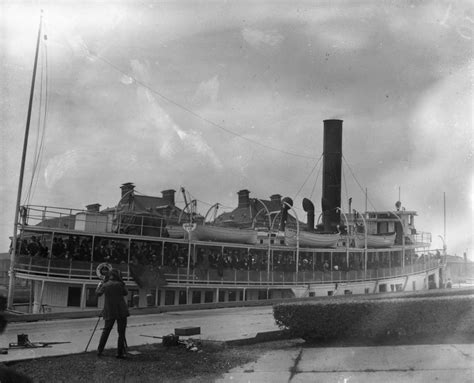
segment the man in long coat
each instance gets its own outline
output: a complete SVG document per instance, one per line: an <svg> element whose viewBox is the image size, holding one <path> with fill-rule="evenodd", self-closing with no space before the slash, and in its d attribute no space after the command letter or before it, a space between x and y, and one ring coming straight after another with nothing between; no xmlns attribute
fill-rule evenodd
<svg viewBox="0 0 474 383"><path fill-rule="evenodd" d="M117 352L117 358L125 358L125 335L127 323L127 318L129 314L128 308L124 298L128 293L124 283L121 278L119 270L113 269L109 273L109 281L99 283L95 293L99 296L104 295L105 299L102 314L105 322L102 334L100 340L97 353L101 356L105 347L107 340L116 320L117 322L118 339Z"/></svg>

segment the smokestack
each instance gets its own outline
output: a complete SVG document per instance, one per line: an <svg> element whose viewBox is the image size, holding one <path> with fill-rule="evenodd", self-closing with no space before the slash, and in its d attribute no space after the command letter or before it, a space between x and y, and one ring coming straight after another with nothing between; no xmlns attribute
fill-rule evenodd
<svg viewBox="0 0 474 383"><path fill-rule="evenodd" d="M121 194L122 199L127 193L132 194L133 194L133 189L134 191L135 186L133 183L129 182L127 183L125 183L120 187L122 191Z"/></svg>
<svg viewBox="0 0 474 383"><path fill-rule="evenodd" d="M307 214L307 227L308 231L314 231L315 211L314 205L309 199L305 198L304 197L302 204L304 210Z"/></svg>
<svg viewBox="0 0 474 383"><path fill-rule="evenodd" d="M270 196L270 206L271 210L275 210L280 209L281 205L281 197L283 197L279 194L274 194Z"/></svg>
<svg viewBox="0 0 474 383"><path fill-rule="evenodd" d="M241 190L237 193L238 195L238 208L248 208L250 205L250 201L249 194L250 194L249 190L243 189L245 190Z"/></svg>
<svg viewBox="0 0 474 383"><path fill-rule="evenodd" d="M288 211L293 205L293 200L289 197L285 197L281 202L281 218L279 227L279 231L285 231L287 221L288 217Z"/></svg>
<svg viewBox="0 0 474 383"><path fill-rule="evenodd" d="M342 156L342 120L333 119L329 120L324 120L323 176L322 197L322 220L324 231L331 232L337 231L337 227L340 223L340 211L335 208L341 207L341 178Z"/></svg>
<svg viewBox="0 0 474 383"><path fill-rule="evenodd" d="M162 191L162 198L165 202L167 205L174 206L175 204L175 190L171 189L166 190Z"/></svg>

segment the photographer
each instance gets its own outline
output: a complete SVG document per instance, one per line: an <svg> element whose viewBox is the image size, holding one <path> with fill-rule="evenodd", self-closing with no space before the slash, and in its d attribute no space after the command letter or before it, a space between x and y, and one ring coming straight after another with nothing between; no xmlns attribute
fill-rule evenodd
<svg viewBox="0 0 474 383"><path fill-rule="evenodd" d="M96 355L101 356L105 347L107 340L115 322L117 320L118 341L116 358L125 358L125 335L127 323L127 318L129 315L128 307L124 299L128 294L125 284L122 280L120 275L120 271L116 269L112 269L104 280L105 281L100 282L96 290L96 294L99 296L104 295L104 307L102 313L105 323Z"/></svg>

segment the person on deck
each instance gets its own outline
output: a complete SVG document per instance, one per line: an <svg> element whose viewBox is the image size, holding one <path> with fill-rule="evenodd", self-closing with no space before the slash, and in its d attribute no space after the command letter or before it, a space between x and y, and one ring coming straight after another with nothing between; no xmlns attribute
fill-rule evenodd
<svg viewBox="0 0 474 383"><path fill-rule="evenodd" d="M108 279L100 282L96 290L98 296L105 295L104 306L102 313L105 323L96 355L101 356L115 321L117 321L118 341L116 358L125 358L125 351L126 345L125 335L127 324L127 318L129 314L128 308L124 298L129 294L120 275L120 271L116 269L113 269L109 271Z"/></svg>

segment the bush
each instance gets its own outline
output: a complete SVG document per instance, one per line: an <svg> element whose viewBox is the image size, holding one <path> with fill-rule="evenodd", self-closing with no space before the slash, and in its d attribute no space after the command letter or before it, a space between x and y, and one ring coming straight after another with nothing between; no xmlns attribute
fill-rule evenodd
<svg viewBox="0 0 474 383"><path fill-rule="evenodd" d="M474 295L463 295L447 296L443 295L438 297L428 297L385 299L362 299L340 300L330 299L326 301L280 304L273 307L273 312L277 325L281 328L286 328L292 336L310 340L341 340L366 338L373 339L380 339L388 336L407 337L448 336L464 334L469 335L474 335L474 325L472 319L474 315Z"/></svg>

